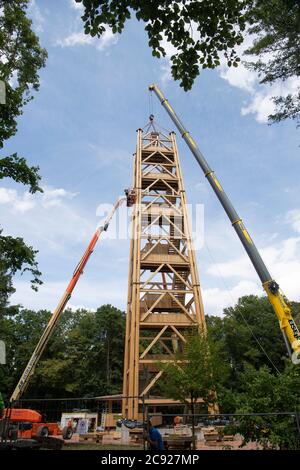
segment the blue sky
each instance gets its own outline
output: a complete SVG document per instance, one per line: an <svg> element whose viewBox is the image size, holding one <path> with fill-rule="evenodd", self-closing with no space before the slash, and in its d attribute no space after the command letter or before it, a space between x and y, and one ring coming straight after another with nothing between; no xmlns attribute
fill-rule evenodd
<svg viewBox="0 0 300 470"><path fill-rule="evenodd" d="M41 42L48 52L46 68L41 71L41 87L34 100L26 106L18 125L18 133L5 144L4 154L15 152L26 157L30 164L39 164L44 195L30 196L22 186L3 180L0 187L1 218L5 233L20 236L39 250L38 259L44 282L38 293L32 292L26 275L15 279L16 294L11 298L25 307L53 309L64 290L77 263L99 221L98 206L103 203L112 204L132 182L132 155L135 149L136 129L145 125L150 114L148 85L153 82L158 83L193 136L222 183L244 221L274 276L290 299L300 300L299 280L300 274L300 221L299 154L300 132L291 121L269 127L265 118L272 110L271 95L295 89L299 82L293 80L272 87L260 86L255 75L243 67L229 71L224 64L217 71L204 71L196 81L192 91L186 93L169 78L169 58L161 60L152 57L143 25L132 19L122 35L114 36L109 32L100 40L84 36L80 13L73 0L36 0L31 3L30 13ZM206 313L220 314L223 308L234 303L243 294L262 294L259 281L224 213L188 149L178 136L178 143L189 204L204 204L204 226L205 244L196 251ZM96 308L105 302L122 308L126 305L129 240L111 240L109 232L107 238L99 243L69 303L74 307ZM172 123L154 96L152 102L156 120L167 129L173 130Z"/></svg>

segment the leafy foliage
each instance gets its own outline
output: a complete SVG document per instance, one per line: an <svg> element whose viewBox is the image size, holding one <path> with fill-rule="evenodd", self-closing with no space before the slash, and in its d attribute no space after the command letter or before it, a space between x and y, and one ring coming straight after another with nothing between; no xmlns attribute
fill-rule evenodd
<svg viewBox="0 0 300 470"><path fill-rule="evenodd" d="M241 297L236 306L225 309L223 318L211 316L207 318L207 323L209 334L213 339L222 343L226 361L231 365L231 381L232 385L237 387L239 374L243 371L245 364L249 364L257 369L264 365L271 367L274 373L276 369L283 370L285 365L284 360L286 356L286 351L276 316L271 305L266 297L259 297L252 295ZM293 311L297 312L295 307ZM295 318L297 321L297 314Z"/></svg>
<svg viewBox="0 0 300 470"><path fill-rule="evenodd" d="M252 47L248 48L247 54L257 55L260 58L255 62L248 63L248 67L258 72L261 79L261 83L267 83L272 84L279 80L284 81L292 77L296 78L300 76L300 4L298 0L256 0L249 12L249 20L251 24L249 32L258 36ZM268 117L271 122L279 122L287 118L295 119L300 126L300 88L298 85L293 93L283 96L274 97L274 102L276 106L276 112Z"/></svg>
<svg viewBox="0 0 300 470"><path fill-rule="evenodd" d="M239 432L243 437L243 445L251 441L258 441L264 448L271 449L300 449L300 443L295 416L279 414L281 412L300 410L300 399L299 395L300 379L300 369L288 363L284 372L277 376L273 375L265 365L258 370L249 365L246 366L245 371L240 377L241 387L241 391L236 397L236 412L241 413L274 413L274 415L264 416L239 417L239 424L235 432Z"/></svg>
<svg viewBox="0 0 300 470"><path fill-rule="evenodd" d="M39 167L28 167L25 159L21 157L18 157L16 153L14 154L0 159L0 179L5 178L5 177L10 178L16 182L29 186L29 192L34 193L38 191L42 193L42 189L39 186L40 176L38 173Z"/></svg>
<svg viewBox="0 0 300 470"><path fill-rule="evenodd" d="M0 79L4 81L6 85L6 104L0 106L0 148L3 147L3 141L15 134L17 129L17 123L16 118L21 115L23 106L29 102L33 97L32 90L38 91L39 86L39 77L38 72L41 67L44 67L47 54L45 50L40 47L39 39L31 28L32 24L31 20L25 15L29 0L12 0L8 2L4 0L0 0L0 7L3 13L0 17Z"/></svg>
<svg viewBox="0 0 300 470"><path fill-rule="evenodd" d="M220 357L220 349L217 344L212 342L204 335L200 335L197 330L188 336L182 352L176 352L174 363L162 364L161 367L163 371L163 386L168 395L183 402L187 403L191 400L195 403L198 398L202 398L207 407L212 407L216 401L216 387L225 379L224 364Z"/></svg>
<svg viewBox="0 0 300 470"><path fill-rule="evenodd" d="M223 355L223 360L230 365L229 379L226 381L221 403L223 412L234 413L274 413L274 416L255 416L239 418L239 426L226 430L229 434L237 432L243 436L243 445L251 441L256 441L266 448L279 448L294 449L299 447L299 441L295 417L280 415L275 413L300 411L298 391L300 374L300 367L292 364L286 359L287 355L277 319L266 297L250 296L240 298L237 305L224 310L224 317L207 317L208 331L212 341L220 342ZM291 307L295 321L298 325L300 321L300 304L296 302L291 302Z"/></svg>
<svg viewBox="0 0 300 470"><path fill-rule="evenodd" d="M32 378L26 395L32 397L95 396L103 394L120 392L122 384L123 351L125 320L124 313L110 305L104 305L95 312L90 312L85 310L65 311L60 319ZM19 379L50 317L50 312L43 310L36 312L28 310L21 310L13 317L5 317L0 320L1 338L6 342L8 356L6 365L0 367L0 375L1 391L8 397Z"/></svg>
<svg viewBox="0 0 300 470"><path fill-rule="evenodd" d="M224 381L226 377L226 366L220 356L220 349L217 344L212 342L203 334L199 334L198 329L188 336L182 352L178 351L176 354L174 363L161 364L161 368L163 372L161 384L164 395L188 404L190 406L192 417L192 425L193 437L195 434L195 422L194 418L195 408L198 398L202 399L207 408L213 409L218 399L216 392L221 390L221 385Z"/></svg>
<svg viewBox="0 0 300 470"><path fill-rule="evenodd" d="M0 148L4 147L3 142L14 135L17 130L17 119L22 113L23 106L33 99L33 91L37 91L39 87L39 69L44 66L47 54L40 46L38 38L31 28L32 24L30 19L25 16L29 0L16 0L8 1L0 0L0 79L5 83L6 91L6 103L0 105ZM32 288L36 290L38 285L41 284L39 271L35 260L36 252L31 246L27 246L21 237L2 236L0 231L0 313L2 316L6 308L6 313L11 314L16 311L16 307L8 307L8 298L14 291L12 283L12 276L18 271L24 272L30 271L33 276L32 283ZM37 166L28 166L26 160L15 153L11 155L0 158L0 179L9 178L16 182L29 186L29 192L34 193L42 190L39 185L40 178Z"/></svg>
<svg viewBox="0 0 300 470"><path fill-rule="evenodd" d="M217 400L221 413L275 413L271 416L241 417L234 427L234 432L238 432L244 437L244 444L255 440L267 448L297 448L298 444L295 418L276 413L300 411L299 393L300 369L286 360L278 325L276 317L269 309L267 299L253 296L244 296L234 308L226 309L224 317L207 317L208 339L197 334L191 334L183 350L176 353L174 364L162 364L161 392L167 396L187 403L192 413L196 408L197 399L202 398L206 407L213 407ZM125 327L125 313L109 305L104 305L93 312L83 310L65 311L60 319L37 367L25 396L33 398L88 397L121 392ZM0 317L1 338L7 345L7 364L0 367L1 390L5 398L9 397L34 349L50 317L50 312L43 310L36 312L18 308L14 315ZM240 308L256 336L260 334L260 340L280 373L273 368L245 325L240 313ZM292 302L294 319L299 323L300 315L300 303Z"/></svg>
<svg viewBox="0 0 300 470"><path fill-rule="evenodd" d="M166 55L165 40L177 49L171 58L173 79L180 80L180 85L186 90L191 88L195 79L200 74L200 68L214 68L220 65L220 58L224 55L229 66L238 66L239 59L234 48L242 42L242 32L245 27L245 19L243 11L247 1L242 0L204 0L200 2L196 0L184 0L180 2L167 0L145 0L141 1L131 0L122 1L110 0L76 0L77 3L82 3L84 7L84 13L82 17L86 34L100 37L109 26L113 33L122 33L126 23L134 14L138 21L144 22L153 56L160 57Z"/></svg>
<svg viewBox="0 0 300 470"><path fill-rule="evenodd" d="M41 284L40 275L41 275L35 258L37 252L32 247L25 244L22 238L17 237L17 238L1 235L1 229L0 232L0 316L6 314L12 314L16 312L16 307L8 306L9 297L13 294L15 290L12 284L12 277L17 271L21 271L21 273L28 271L32 274L33 278L31 282L31 285L34 290L37 290L37 286Z"/></svg>

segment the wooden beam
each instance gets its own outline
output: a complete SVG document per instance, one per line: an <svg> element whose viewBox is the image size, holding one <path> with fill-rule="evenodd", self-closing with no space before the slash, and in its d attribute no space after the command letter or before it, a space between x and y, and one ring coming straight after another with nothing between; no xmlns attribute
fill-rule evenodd
<svg viewBox="0 0 300 470"><path fill-rule="evenodd" d="M161 330L151 342L148 346L143 352L140 357L140 359L143 359L146 355L151 349L157 341L162 335L166 330L168 327L169 326L164 326Z"/></svg>
<svg viewBox="0 0 300 470"><path fill-rule="evenodd" d="M163 372L164 371L159 371L156 375L147 386L143 391L142 390L141 396L144 396L153 386L161 376Z"/></svg>

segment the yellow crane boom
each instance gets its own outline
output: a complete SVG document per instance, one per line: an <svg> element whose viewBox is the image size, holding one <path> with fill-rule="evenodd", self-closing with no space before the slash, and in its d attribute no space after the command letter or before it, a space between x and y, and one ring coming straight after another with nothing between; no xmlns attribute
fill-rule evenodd
<svg viewBox="0 0 300 470"><path fill-rule="evenodd" d="M300 332L292 316L290 307L287 304L277 282L271 276L243 222L236 211L216 176L214 172L210 167L195 141L187 130L162 92L156 84L149 85L149 90L154 92L167 112L183 138L187 144L224 209L231 222L231 223L244 247L256 271L261 280L262 285L277 316L289 355L294 363L300 363Z"/></svg>

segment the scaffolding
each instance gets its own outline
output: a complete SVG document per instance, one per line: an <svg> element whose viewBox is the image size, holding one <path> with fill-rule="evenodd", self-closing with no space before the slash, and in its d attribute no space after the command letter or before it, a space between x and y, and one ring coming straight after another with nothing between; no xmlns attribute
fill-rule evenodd
<svg viewBox="0 0 300 470"><path fill-rule="evenodd" d="M174 352L182 350L187 334L195 326L205 331L205 319L195 256L188 217L186 197L180 165L175 133L165 133L158 129L151 118L150 123L145 130L137 129L137 147L134 156L134 187L136 194L136 202L132 212L131 239L129 269L123 388L123 397L135 397L123 400L123 416L129 419L138 419L141 401L147 399L160 404L171 401L160 396L159 381L163 373L160 364L174 361Z"/></svg>

